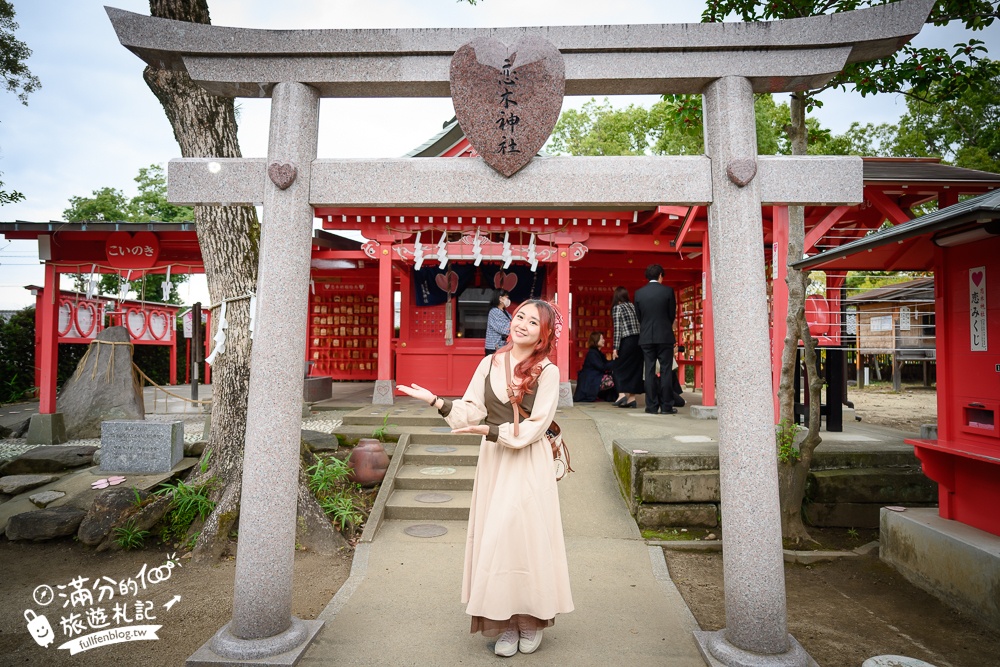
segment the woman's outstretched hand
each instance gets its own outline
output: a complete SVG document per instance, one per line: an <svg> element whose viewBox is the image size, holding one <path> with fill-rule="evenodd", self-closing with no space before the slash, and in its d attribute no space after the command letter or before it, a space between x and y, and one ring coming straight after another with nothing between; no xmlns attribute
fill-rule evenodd
<svg viewBox="0 0 1000 667"><path fill-rule="evenodd" d="M489 432L489 427L484 424L479 425L472 425L455 429L452 429L452 433L469 433L486 436Z"/></svg>
<svg viewBox="0 0 1000 667"><path fill-rule="evenodd" d="M408 386L404 385L397 385L396 390L429 404L436 396L432 392L414 383Z"/></svg>

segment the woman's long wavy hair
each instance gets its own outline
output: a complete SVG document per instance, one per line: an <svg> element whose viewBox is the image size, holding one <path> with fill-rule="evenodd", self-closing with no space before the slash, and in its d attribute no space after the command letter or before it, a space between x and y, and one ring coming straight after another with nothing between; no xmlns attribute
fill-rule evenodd
<svg viewBox="0 0 1000 667"><path fill-rule="evenodd" d="M554 326L556 319L556 315L553 305L543 300L532 299L524 302L519 305L512 318L516 318L518 312L527 305L532 304L537 308L539 315L539 338L531 354L525 359L517 364L512 371L512 381L515 381L513 402L517 403L521 402L525 394L533 393L537 386L538 378L541 372L543 360L554 351L556 339L554 333ZM504 354L513 347L513 342L508 342L493 354L493 364L500 365ZM516 383L517 378L525 378L524 382Z"/></svg>

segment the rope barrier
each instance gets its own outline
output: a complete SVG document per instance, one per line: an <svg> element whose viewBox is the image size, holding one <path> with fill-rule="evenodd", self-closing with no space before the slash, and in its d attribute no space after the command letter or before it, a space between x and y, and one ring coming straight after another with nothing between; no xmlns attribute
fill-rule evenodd
<svg viewBox="0 0 1000 667"><path fill-rule="evenodd" d="M154 381L147 375L133 362L133 366L136 371L145 381L159 390L168 395L186 402L196 404L208 404L212 402L212 399L206 399L196 400L184 397L169 391Z"/></svg>

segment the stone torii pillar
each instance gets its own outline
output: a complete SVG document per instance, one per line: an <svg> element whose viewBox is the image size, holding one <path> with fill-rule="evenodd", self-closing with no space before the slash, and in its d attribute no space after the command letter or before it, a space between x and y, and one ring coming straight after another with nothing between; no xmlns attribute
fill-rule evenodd
<svg viewBox="0 0 1000 667"><path fill-rule="evenodd" d="M272 99L268 160L269 183L265 186L254 334L258 342L252 350L237 559L235 577L233 619L188 661L190 665L212 660L211 653L236 661L264 658L303 648L319 630L323 621L302 621L291 616L303 382L302 360L305 356L313 212L309 202L310 169L317 152L319 101L317 90L301 83L285 82L275 86Z"/></svg>
<svg viewBox="0 0 1000 667"><path fill-rule="evenodd" d="M770 355L760 190L755 182L757 155L752 85L743 77L721 77L704 90L703 111L706 152L712 160L713 201L708 210L718 396L720 485L723 523L726 629L715 632L695 632L702 649L727 665L773 664L769 656L781 656L781 665L810 665L813 661L787 631L785 589L771 392Z"/></svg>

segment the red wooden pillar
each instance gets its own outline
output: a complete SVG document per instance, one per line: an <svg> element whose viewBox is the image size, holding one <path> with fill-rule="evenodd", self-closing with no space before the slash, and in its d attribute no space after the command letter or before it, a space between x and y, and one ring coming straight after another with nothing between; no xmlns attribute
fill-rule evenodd
<svg viewBox="0 0 1000 667"><path fill-rule="evenodd" d="M384 240L378 249L379 267L378 350L377 377L379 381L392 381L392 367L391 363L394 311L393 296L392 265L389 242Z"/></svg>
<svg viewBox="0 0 1000 667"><path fill-rule="evenodd" d="M56 265L46 262L45 269L44 291L40 303L42 330L40 352L36 362L41 374L39 414L54 414L56 410L56 390L57 376L59 277Z"/></svg>
<svg viewBox="0 0 1000 667"><path fill-rule="evenodd" d="M942 209L952 205L958 203L958 191L950 188L946 188L939 193L938 204L938 208Z"/></svg>
<svg viewBox="0 0 1000 667"><path fill-rule="evenodd" d="M43 299L46 292L44 290L35 290L35 329L34 340L35 344L34 359L34 386L40 389L42 385L42 375L41 370L42 348L43 316Z"/></svg>
<svg viewBox="0 0 1000 667"><path fill-rule="evenodd" d="M570 265L568 244L558 244L556 297L558 308L564 324L564 328L557 345L557 358L560 374L560 383L569 383L570 347L569 316L569 296L570 280L569 271Z"/></svg>
<svg viewBox="0 0 1000 667"><path fill-rule="evenodd" d="M702 268L703 303L702 314L702 406L715 406L715 362L714 339L714 313L712 299L712 277L709 238L706 233L703 239Z"/></svg>
<svg viewBox="0 0 1000 667"><path fill-rule="evenodd" d="M772 318L771 341L772 369L772 393L775 424L779 419L779 408L778 391L780 380L782 354L787 331L788 289L786 279L787 271L788 229L789 223L788 206L774 206L772 210L772 236L773 240L772 261Z"/></svg>

